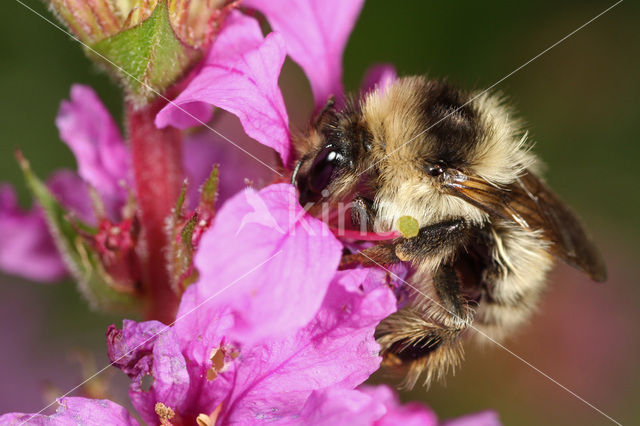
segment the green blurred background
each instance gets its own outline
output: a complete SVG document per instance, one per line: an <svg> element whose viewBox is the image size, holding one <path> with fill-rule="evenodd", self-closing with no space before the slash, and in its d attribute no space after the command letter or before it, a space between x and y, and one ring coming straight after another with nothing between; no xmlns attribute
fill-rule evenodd
<svg viewBox="0 0 640 426"><path fill-rule="evenodd" d="M526 120L537 151L549 168L545 176L553 188L582 215L606 255L611 277L606 285L597 285L564 265L558 267L540 310L529 326L504 343L511 351L623 424L638 423L640 390L639 290L640 226L637 214L640 204L638 127L640 123L640 6L627 0L500 84L497 88L508 95ZM544 1L533 2L421 1L367 1L344 56L346 88L355 89L368 65L378 62L394 63L400 74L427 73L434 77L444 77L468 89L490 86L613 4L607 1ZM26 206L29 201L12 153L19 146L42 177L61 167L75 167L71 153L60 142L53 122L60 101L68 96L71 83L80 82L93 86L117 118L121 116L121 101L117 87L91 64L73 41L14 0L4 1L0 34L0 131L0 180L15 183ZM107 326L121 319L90 312L71 284L39 285L0 275L0 351L0 411L36 411L42 407L42 391L55 387L67 391L83 376L68 348L84 348L95 357L97 365L106 365L104 334ZM467 347L467 361L445 384L401 394L405 400L418 399L430 404L442 419L488 408L496 409L506 425L571 424L607 424L611 421L505 350L489 343L484 348ZM288 105L307 104L290 112L293 120L300 124L310 109L308 89L300 71L288 62L281 80ZM24 0L29 6L51 18L39 1ZM118 371L113 376L114 388L126 384Z"/></svg>

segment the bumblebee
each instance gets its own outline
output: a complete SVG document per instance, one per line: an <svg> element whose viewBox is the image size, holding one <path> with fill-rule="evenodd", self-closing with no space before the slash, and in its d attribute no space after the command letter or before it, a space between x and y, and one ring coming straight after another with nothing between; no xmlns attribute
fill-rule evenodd
<svg viewBox="0 0 640 426"><path fill-rule="evenodd" d="M385 365L406 372L404 387L413 387L421 377L427 386L433 379L441 379L461 362L465 335L478 339L481 333L498 340L511 333L530 317L538 302L555 259L560 259L589 275L595 281L606 280L606 268L598 251L576 216L538 176L540 166L513 111L496 94L465 92L445 82L417 76L398 79L384 90L377 89L350 101L340 108L331 100L306 132L295 139L299 157L291 181L298 188L300 201L313 215L317 206L350 202L350 224L374 233L393 232L402 216L409 216L418 222L419 230L415 236L394 238L343 257L343 266L355 263L386 266L405 261L412 270L410 295L402 307L378 326L376 333Z"/></svg>

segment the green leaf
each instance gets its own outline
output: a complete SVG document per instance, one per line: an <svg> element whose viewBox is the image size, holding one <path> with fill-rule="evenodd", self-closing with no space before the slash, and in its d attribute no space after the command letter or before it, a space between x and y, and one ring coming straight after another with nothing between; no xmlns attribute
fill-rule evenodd
<svg viewBox="0 0 640 426"><path fill-rule="evenodd" d="M98 42L91 46L100 56L90 51L86 53L105 65L108 70L116 73L123 82L132 100L138 105L143 105L177 81L202 56L200 51L182 43L176 35L170 23L167 8L164 1L158 1L157 6L150 17L137 25Z"/></svg>
<svg viewBox="0 0 640 426"><path fill-rule="evenodd" d="M135 312L135 306L140 304L129 289L118 285L104 270L97 255L92 250L86 239L79 233L95 234L95 229L78 221L71 222L68 214L58 202L46 186L32 171L27 160L18 153L18 159L28 186L34 197L42 207L50 230L67 266L77 282L80 290L90 303L93 308L109 311L124 312Z"/></svg>

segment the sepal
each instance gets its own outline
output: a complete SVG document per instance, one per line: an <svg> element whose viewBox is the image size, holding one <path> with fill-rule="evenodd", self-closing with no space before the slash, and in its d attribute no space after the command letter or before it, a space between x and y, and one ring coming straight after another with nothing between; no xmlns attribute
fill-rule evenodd
<svg viewBox="0 0 640 426"><path fill-rule="evenodd" d="M164 1L158 1L157 5L150 16L140 24L99 41L91 46L92 50L87 52L90 57L100 63L119 80L124 84L127 94L136 106L143 106L180 79L202 56L202 52L181 42L176 35L169 21L167 7Z"/></svg>
<svg viewBox="0 0 640 426"><path fill-rule="evenodd" d="M207 179L200 188L200 200L194 212L186 212L184 207L188 183L185 181L179 198L172 214L167 221L167 229L170 240L169 267L172 286L177 295L181 295L187 287L198 279L198 272L193 265L193 256L203 233L209 228L215 213L215 201L217 197L218 181L218 166L215 165Z"/></svg>
<svg viewBox="0 0 640 426"><path fill-rule="evenodd" d="M67 267L77 282L80 290L94 309L119 312L134 312L134 306L139 305L133 283L128 280L124 282L109 274L102 262L100 253L95 247L95 242L101 231L75 218L62 207L43 182L33 173L27 160L18 152L16 156L30 190L32 194L42 208L50 231Z"/></svg>

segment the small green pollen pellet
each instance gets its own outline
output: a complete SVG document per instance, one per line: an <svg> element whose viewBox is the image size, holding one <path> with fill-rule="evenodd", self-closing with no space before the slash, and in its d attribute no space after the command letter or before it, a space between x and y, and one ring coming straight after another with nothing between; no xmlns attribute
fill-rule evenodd
<svg viewBox="0 0 640 426"><path fill-rule="evenodd" d="M398 219L397 224L398 229L401 234L406 238L411 238L417 236L419 232L419 226L418 221L414 218L410 216L403 216Z"/></svg>

